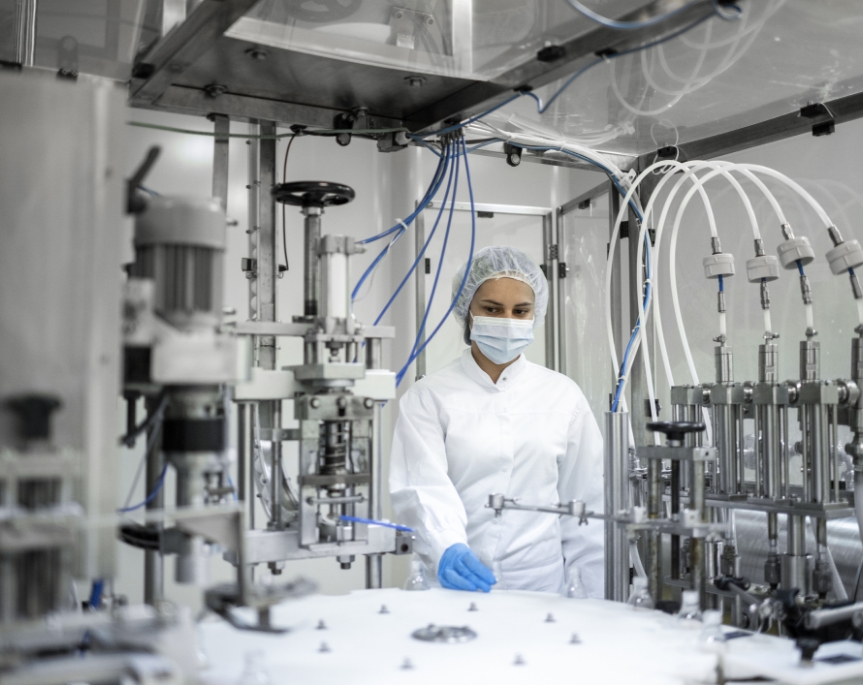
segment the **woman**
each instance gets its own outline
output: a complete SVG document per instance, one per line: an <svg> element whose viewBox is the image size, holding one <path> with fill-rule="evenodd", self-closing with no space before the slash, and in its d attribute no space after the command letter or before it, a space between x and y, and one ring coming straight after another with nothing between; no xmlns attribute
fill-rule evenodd
<svg viewBox="0 0 863 685"><path fill-rule="evenodd" d="M491 588L562 592L567 572L577 568L590 597L604 596L603 527L595 521L581 527L575 518L523 511L505 511L498 519L486 505L490 494L501 493L529 505L551 505L576 499L586 502L588 511L603 511L602 438L585 396L570 378L527 361L522 352L533 341L533 330L542 324L548 303L548 285L542 272L522 251L509 247L487 247L477 252L453 311L471 348L444 369L417 382L401 399L391 456L390 488L397 519L416 529L415 547L430 576L446 588L487 591ZM454 297L464 278L464 266L453 280Z"/></svg>

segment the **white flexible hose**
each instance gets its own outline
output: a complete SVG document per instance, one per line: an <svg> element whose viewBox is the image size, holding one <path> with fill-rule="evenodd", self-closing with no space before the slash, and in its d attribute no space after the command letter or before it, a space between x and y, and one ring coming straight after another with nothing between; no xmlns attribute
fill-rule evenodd
<svg viewBox="0 0 863 685"><path fill-rule="evenodd" d="M754 210L748 197L740 185L729 172L737 171L751 180L764 194L776 213L781 223L785 222L784 213L774 195L756 175L747 169L740 169L735 163L720 161L690 163L690 171L681 178L671 192L667 200L657 228L657 237L655 253L658 259L665 221L673 199L681 184L701 168L722 169L725 176L740 196L750 221L754 239L760 239L760 234ZM657 340L664 362L668 359L661 319L660 304L658 299L656 303ZM684 352L688 362L692 359L685 332L681 336L684 346ZM676 292L676 283L675 262L671 263L671 274L673 282L672 292L673 298ZM769 310L764 310L766 331L772 330ZM713 176L712 172L696 182L700 185ZM678 319L678 330L682 325L682 319ZM689 367L691 375L694 368L694 364ZM677 211L682 212L685 204Z"/></svg>
<svg viewBox="0 0 863 685"><path fill-rule="evenodd" d="M721 47L730 43L735 42L749 33L759 31L763 24L785 4L786 0L772 0L768 4L760 20L744 31L739 34L735 34L710 44L700 44L692 42L686 34L680 35L680 40L688 47L696 49Z"/></svg>
<svg viewBox="0 0 863 685"><path fill-rule="evenodd" d="M683 85L677 90L662 89L656 82L647 66L647 51L641 51L642 72L648 84L659 92L667 95L688 94L699 89L711 81L717 76L732 66L747 50L751 42L735 57L735 51L741 39L737 39L732 43L730 48L717 67L705 76L695 77L700 68L688 78L679 76L671 70L665 58L665 53L660 44L655 51L655 57L668 78ZM705 36L708 41L712 33L712 22L708 22ZM705 58L710 48L699 49ZM745 25L749 15L743 17L739 23Z"/></svg>
<svg viewBox="0 0 863 685"><path fill-rule="evenodd" d="M619 396L623 396L630 369L639 347L643 342L644 364L646 373L651 416L652 420L657 420L655 396L655 390L650 363L649 348L645 341L645 330L649 315L650 304L656 300L656 281L651 283L652 295L646 311L643 300L639 298L639 312L641 324L638 335L630 351L627 366L622 371L623 380L620 384ZM634 182L625 197L613 228L611 240L614 246L622 219L627 210L629 201L640 182L657 168L671 168L686 169L687 165L676 162L658 162L644 170ZM646 209L642 213L643 218L638 240L636 263L640 264L642 260L645 234L654 201L662 187L672 176L668 173L657 186ZM610 247L606 273L607 332L614 368L618 368L611 323L610 281L611 277L611 267L614 256ZM701 193L708 215L712 234L716 236L716 228L711 206L703 187L695 186ZM673 385L667 354L663 342L664 364L669 380L669 385ZM708 441L712 440L712 428L709 415L705 411L705 421L708 427ZM656 274L658 261L654 255L651 260L651 275ZM637 270L638 276L638 292L642 292L643 284L641 270ZM659 436L654 434L654 441L658 444ZM657 331L661 336L661 327L657 327Z"/></svg>
<svg viewBox="0 0 863 685"><path fill-rule="evenodd" d="M523 146L546 147L563 151L565 150L579 154L609 169L618 180L625 182L626 176L618 166L610 159L604 155L590 148L582 146L563 138L553 138L540 135L533 136L520 133L512 133L492 125L485 121L471 123L469 128L491 134L497 137Z"/></svg>
<svg viewBox="0 0 863 685"><path fill-rule="evenodd" d="M834 226L833 225L828 215L821 205L799 184L780 172L765 166L745 163L737 164L738 169L746 169L766 175L780 181L785 184L793 190L810 205L827 228Z"/></svg>
<svg viewBox="0 0 863 685"><path fill-rule="evenodd" d="M670 252L670 271L672 302L678 330L690 368L694 370L694 364L684 326L678 291L676 273L676 257L677 237L685 210L694 194L700 186L696 185L689 189L681 202L677 212L672 230ZM750 221L755 239L759 237L757 223L751 203L741 188L741 197L745 197L744 203L750 216ZM725 168L719 167L712 170L697 182L702 185L715 176L728 172ZM685 175L676 185L672 191L673 194L687 179ZM697 166L690 170L691 175L695 173L698 168ZM720 324L724 329L724 317ZM670 204L671 196L668 202Z"/></svg>
<svg viewBox="0 0 863 685"><path fill-rule="evenodd" d="M663 46L658 46L657 51L660 65L668 78L686 85L687 94L702 87L735 65L748 51L757 37L763 24L748 36L745 31L739 32L730 43L730 48L717 67L709 74L698 79L696 83L690 86L690 81L679 76L671 70L666 58ZM748 18L748 13L740 20L741 28L744 28ZM738 47L745 37L746 41L738 51ZM705 48L708 50L713 48Z"/></svg>
<svg viewBox="0 0 863 685"><path fill-rule="evenodd" d="M619 231L623 218L628 211L629 204L638 186L649 174L654 168L669 166L684 169L684 165L677 162L662 162L650 166L633 181L622 202L612 230L606 268L605 298L606 312L606 331L612 363L612 368L618 373L619 366L612 326L611 299L611 280L613 264ZM655 417L655 393L652 384L648 384L651 407L651 417ZM642 336L639 336L630 352L630 359L634 358ZM647 312L642 313L642 322L641 331L643 332L649 311L650 303ZM648 206L649 209L658 193L654 193ZM643 240L643 231L639 239L640 245ZM619 396L624 394L625 382ZM643 311L643 303L639 297L640 306ZM666 179L661 180L657 190ZM647 217L647 209L642 216ZM642 229L646 225L646 221L642 223ZM655 299L655 294L651 299L651 304ZM649 362L644 366L649 369ZM704 194L705 202L709 201ZM653 263L650 270L653 274Z"/></svg>

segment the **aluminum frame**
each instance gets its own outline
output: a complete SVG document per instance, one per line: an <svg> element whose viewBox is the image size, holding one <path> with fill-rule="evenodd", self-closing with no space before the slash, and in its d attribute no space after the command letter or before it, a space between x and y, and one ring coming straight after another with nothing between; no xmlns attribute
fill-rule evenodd
<svg viewBox="0 0 863 685"><path fill-rule="evenodd" d="M196 91L209 106L197 110L251 118L273 119L282 123L318 124L323 117L330 126L336 113L366 106L380 127L404 125L414 131L424 129L451 118L463 119L501 103L518 87L538 88L570 74L600 51L612 49L622 50L655 37L659 31L673 31L714 12L711 0L700 0L687 6L684 0L653 0L639 3L619 20L637 21L667 13L671 5L682 10L657 26L649 26L623 32L585 20L586 30L556 46L556 53L551 60L541 53L487 82L455 77L426 76L423 89L408 89L401 98L381 100L387 104L377 105L338 93L315 103L294 101L310 93L292 92L291 101L277 100L280 106L288 105L305 118L291 120L272 117L272 98L257 97L251 93L232 93L231 101L225 98L227 87L214 92L212 83L198 83L180 89ZM133 106L161 108L176 111L177 83L206 54L220 47L248 52L255 49L255 44L223 36L232 25L254 7L258 0L202 0L179 25L135 61L130 91ZM349 66L351 82L402 81L412 75L409 70L344 62L333 58L316 56L312 58L296 51L282 50L299 64L341 65L341 69L323 70L329 73L343 73ZM233 41L236 45L226 47L225 40Z"/></svg>
<svg viewBox="0 0 863 685"><path fill-rule="evenodd" d="M486 212L516 216L533 216L542 218L544 266L549 283L549 303L545 322L546 334L546 367L560 372L561 345L562 337L557 323L559 306L557 239L557 222L555 212L552 208L517 205L509 205L486 203L473 203L473 209L469 202L446 203L445 208L451 207L456 211L467 211ZM417 277L415 289L415 307L417 314L416 323L417 331L425 312L425 279ZM421 212L416 219L415 234L415 242L417 255L425 241L424 223ZM421 350L416 359L416 379L423 377L426 371L426 363L425 350ZM431 201L425 209L440 209L443 203L439 201Z"/></svg>

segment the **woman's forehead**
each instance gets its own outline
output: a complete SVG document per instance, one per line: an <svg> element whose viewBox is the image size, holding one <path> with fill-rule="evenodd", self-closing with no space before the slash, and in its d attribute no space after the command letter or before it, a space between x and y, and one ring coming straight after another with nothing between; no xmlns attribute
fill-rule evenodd
<svg viewBox="0 0 863 685"><path fill-rule="evenodd" d="M532 288L526 283L520 280L508 277L500 277L485 281L476 291L473 300L477 301L490 298L503 304L531 304L535 302L535 294Z"/></svg>

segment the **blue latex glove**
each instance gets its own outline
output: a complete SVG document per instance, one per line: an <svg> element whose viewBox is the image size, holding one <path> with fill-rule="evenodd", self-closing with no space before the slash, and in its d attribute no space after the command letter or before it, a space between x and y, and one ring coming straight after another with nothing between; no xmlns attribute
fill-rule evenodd
<svg viewBox="0 0 863 685"><path fill-rule="evenodd" d="M485 566L466 544L458 543L449 547L442 556L438 565L438 579L442 587L456 590L489 592L496 579L492 571Z"/></svg>

